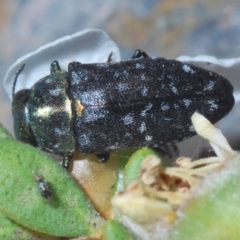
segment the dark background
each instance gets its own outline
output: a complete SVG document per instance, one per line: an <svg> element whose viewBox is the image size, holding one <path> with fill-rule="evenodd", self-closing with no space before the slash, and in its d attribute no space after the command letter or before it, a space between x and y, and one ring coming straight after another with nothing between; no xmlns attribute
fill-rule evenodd
<svg viewBox="0 0 240 240"><path fill-rule="evenodd" d="M122 58L125 59L130 58L134 50L138 48L143 49L151 56L160 56L168 58L175 58L180 55L184 55L195 56L201 54L213 55L219 58L232 58L240 56L240 1L235 0L162 0L158 1L154 0L106 0L98 1L94 0L90 1L76 0L0 0L0 78L3 79L6 72L10 65L20 57L30 52L47 43L69 34L88 28L100 28L107 32L119 46ZM0 122L12 132L11 104L9 99L6 94L1 81L0 90ZM225 133L229 130L224 129Z"/></svg>

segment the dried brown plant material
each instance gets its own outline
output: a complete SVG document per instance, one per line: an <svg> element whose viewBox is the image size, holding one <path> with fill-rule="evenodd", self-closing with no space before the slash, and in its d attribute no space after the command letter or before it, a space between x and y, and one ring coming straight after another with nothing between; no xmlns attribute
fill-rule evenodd
<svg viewBox="0 0 240 240"><path fill-rule="evenodd" d="M193 161L189 158L181 157L176 160L176 167L170 167L164 168L161 164L161 159L153 155L148 157L143 161L139 171L139 179L127 187L125 191L114 196L112 203L121 213L131 218L133 221L141 223L149 223L158 221L162 221L166 223L172 223L177 217L177 210L181 209L194 194L195 190L199 188L204 180L208 175L224 168L226 161L235 157L237 153L231 149L226 139L222 134L221 131L214 127L208 120L196 112L192 117L193 124L198 134L209 140L209 141L217 155L217 157L213 157L205 158Z"/></svg>

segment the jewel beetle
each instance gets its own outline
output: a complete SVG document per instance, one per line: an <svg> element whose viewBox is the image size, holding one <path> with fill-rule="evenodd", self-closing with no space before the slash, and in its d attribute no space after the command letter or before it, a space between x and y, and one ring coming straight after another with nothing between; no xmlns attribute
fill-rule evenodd
<svg viewBox="0 0 240 240"><path fill-rule="evenodd" d="M162 58L150 58L144 51L136 50L131 60L116 62L111 62L111 53L106 63L84 64L77 62L71 62L68 66L68 72L62 70L56 60L52 62L50 68L50 75L44 77L38 81L29 89L24 89L15 93L15 88L18 76L24 68L22 67L16 74L13 85L13 96L12 107L15 135L18 140L28 143L50 153L61 155L63 159L63 166L67 168L75 150L84 153L95 153L103 161L107 159L109 152L121 149L138 148L145 146L157 148L163 145L173 144L193 136L195 132L190 119L191 115L196 111L202 114L213 123L217 122L231 110L234 104L233 87L224 77L216 73L185 63L174 60L169 60Z"/></svg>

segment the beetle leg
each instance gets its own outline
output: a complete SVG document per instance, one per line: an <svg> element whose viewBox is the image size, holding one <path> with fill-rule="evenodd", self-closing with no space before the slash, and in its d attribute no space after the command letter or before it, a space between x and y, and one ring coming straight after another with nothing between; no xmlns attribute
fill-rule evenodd
<svg viewBox="0 0 240 240"><path fill-rule="evenodd" d="M67 169L69 168L72 158L72 155L63 155L62 158L62 166Z"/></svg>
<svg viewBox="0 0 240 240"><path fill-rule="evenodd" d="M146 54L147 53L142 50L138 49L133 53L132 58L133 59L135 59L143 57L144 58L148 58L150 57Z"/></svg>
<svg viewBox="0 0 240 240"><path fill-rule="evenodd" d="M160 154L160 155L163 154L167 155L169 158L173 158L179 156L179 153L177 145L173 144L174 145L164 145L161 147L157 148L153 148L156 152Z"/></svg>
<svg viewBox="0 0 240 240"><path fill-rule="evenodd" d="M112 60L113 52L111 52L108 57L107 62L112 62Z"/></svg>
<svg viewBox="0 0 240 240"><path fill-rule="evenodd" d="M179 151L177 145L173 144L171 145L164 145L163 147L166 151L168 154L170 158L177 157L179 156Z"/></svg>
<svg viewBox="0 0 240 240"><path fill-rule="evenodd" d="M95 154L99 160L99 161L104 163L105 162L109 159L109 153L102 153L98 154Z"/></svg>

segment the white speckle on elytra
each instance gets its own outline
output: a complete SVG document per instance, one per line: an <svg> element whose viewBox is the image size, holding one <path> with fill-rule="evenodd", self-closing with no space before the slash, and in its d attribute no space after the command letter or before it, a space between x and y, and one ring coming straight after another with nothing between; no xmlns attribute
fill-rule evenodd
<svg viewBox="0 0 240 240"><path fill-rule="evenodd" d="M152 108L152 103L148 103L150 104L146 105L145 109L142 111L141 112L141 116L146 116L146 112Z"/></svg>
<svg viewBox="0 0 240 240"><path fill-rule="evenodd" d="M76 72L72 72L71 75L71 80L72 78L71 83L72 86L79 84L80 81L82 81L82 79L80 79L81 75L79 76Z"/></svg>
<svg viewBox="0 0 240 240"><path fill-rule="evenodd" d="M186 72L194 73L197 71L195 71L188 65L184 64L183 66L183 70Z"/></svg>
<svg viewBox="0 0 240 240"><path fill-rule="evenodd" d="M140 127L139 130L142 134L145 130L146 132L146 126L145 122L142 122Z"/></svg>
<svg viewBox="0 0 240 240"><path fill-rule="evenodd" d="M135 69L145 69L145 65L144 64L136 63L135 67L137 68Z"/></svg>
<svg viewBox="0 0 240 240"><path fill-rule="evenodd" d="M123 73L124 76L125 74L126 78L129 74L130 73L126 70L124 70Z"/></svg>
<svg viewBox="0 0 240 240"><path fill-rule="evenodd" d="M176 87L172 87L172 91L176 94L178 93L178 91Z"/></svg>
<svg viewBox="0 0 240 240"><path fill-rule="evenodd" d="M133 116L132 118L131 114L128 114L122 118L123 121L125 125L128 125L133 123Z"/></svg>
<svg viewBox="0 0 240 240"><path fill-rule="evenodd" d="M128 132L127 132L124 134L128 137L132 136L132 134Z"/></svg>
<svg viewBox="0 0 240 240"><path fill-rule="evenodd" d="M116 87L117 90L122 91L123 91L129 88L129 84L125 83L118 83Z"/></svg>
<svg viewBox="0 0 240 240"><path fill-rule="evenodd" d="M146 111L151 109L152 107L152 103L149 103L146 107Z"/></svg>
<svg viewBox="0 0 240 240"><path fill-rule="evenodd" d="M153 137L149 135L146 135L145 138L146 141L151 141Z"/></svg>
<svg viewBox="0 0 240 240"><path fill-rule="evenodd" d="M173 93L178 94L178 90L174 85L172 82L169 86L170 86L173 92Z"/></svg>
<svg viewBox="0 0 240 240"><path fill-rule="evenodd" d="M179 105L175 103L174 104L174 108L177 109L179 108Z"/></svg>
<svg viewBox="0 0 240 240"><path fill-rule="evenodd" d="M142 90L142 96L147 96L148 92L148 87L144 86Z"/></svg>
<svg viewBox="0 0 240 240"><path fill-rule="evenodd" d="M101 88L100 90L96 89L97 90L89 90L86 92L82 92L81 95L82 99L87 99L86 101L90 104L88 105L97 106L106 104L106 97L105 93Z"/></svg>
<svg viewBox="0 0 240 240"><path fill-rule="evenodd" d="M145 74L141 74L140 77L141 80L145 80L146 79Z"/></svg>
<svg viewBox="0 0 240 240"><path fill-rule="evenodd" d="M207 102L210 106L210 111L214 111L214 110L218 109L218 104L216 104L214 100L208 100Z"/></svg>
<svg viewBox="0 0 240 240"><path fill-rule="evenodd" d="M84 117L86 122L93 122L99 120L97 119L102 119L106 117L106 116L109 112L109 111L105 109L105 111L103 108L102 110L98 112L92 111L89 110L85 115Z"/></svg>
<svg viewBox="0 0 240 240"><path fill-rule="evenodd" d="M170 121L171 119L166 117L162 118L165 120L163 121Z"/></svg>
<svg viewBox="0 0 240 240"><path fill-rule="evenodd" d="M209 91L213 90L215 86L215 82L213 81L209 81L208 85L205 86L203 90L204 91Z"/></svg>
<svg viewBox="0 0 240 240"><path fill-rule="evenodd" d="M120 73L116 71L114 74L114 77L119 77L120 75Z"/></svg>
<svg viewBox="0 0 240 240"><path fill-rule="evenodd" d="M161 109L164 111L169 110L169 108L170 108L168 104L163 102L162 104L161 102Z"/></svg>
<svg viewBox="0 0 240 240"><path fill-rule="evenodd" d="M189 107L192 102L192 100L188 99L183 99L184 105L187 107Z"/></svg>
<svg viewBox="0 0 240 240"><path fill-rule="evenodd" d="M90 142L90 140L88 136L84 134L82 134L79 138L79 142L80 142L84 145L88 145Z"/></svg>

